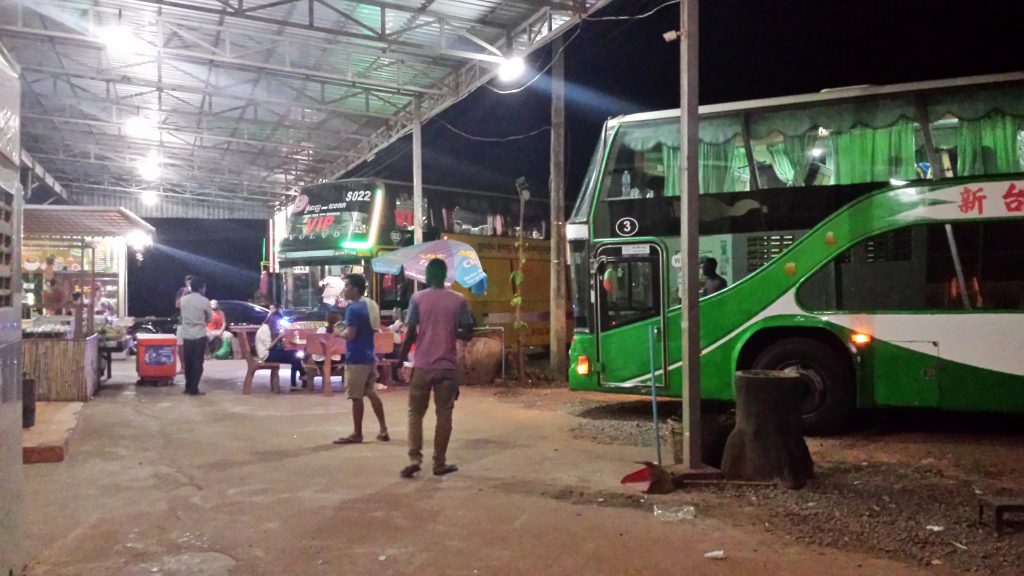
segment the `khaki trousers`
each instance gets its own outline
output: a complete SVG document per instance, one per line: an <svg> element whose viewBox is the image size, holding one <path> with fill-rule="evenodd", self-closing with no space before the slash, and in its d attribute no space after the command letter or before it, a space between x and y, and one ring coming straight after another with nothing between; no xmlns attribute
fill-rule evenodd
<svg viewBox="0 0 1024 576"><path fill-rule="evenodd" d="M423 464L423 419L429 405L431 390L434 395L436 419L433 460L435 467L444 466L446 462L446 453L452 431L452 416L455 403L459 393L455 370L435 370L414 368L410 381L409 400L408 435L409 456L412 463Z"/></svg>

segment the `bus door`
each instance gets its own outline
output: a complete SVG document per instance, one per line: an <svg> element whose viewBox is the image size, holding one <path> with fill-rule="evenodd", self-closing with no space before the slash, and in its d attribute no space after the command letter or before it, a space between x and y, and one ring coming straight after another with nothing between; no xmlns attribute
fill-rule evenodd
<svg viewBox="0 0 1024 576"><path fill-rule="evenodd" d="M662 371L665 355L665 311L662 297L663 283L663 250L658 244L640 241L628 244L609 244L598 247L595 256L594 279L597 295L597 357L600 364L600 385L608 387L648 387L653 366L656 386L666 386Z"/></svg>

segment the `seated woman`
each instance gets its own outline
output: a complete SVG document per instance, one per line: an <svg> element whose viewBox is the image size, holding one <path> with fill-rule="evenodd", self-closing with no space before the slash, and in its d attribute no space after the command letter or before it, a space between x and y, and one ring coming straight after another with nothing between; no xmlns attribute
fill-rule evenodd
<svg viewBox="0 0 1024 576"><path fill-rule="evenodd" d="M276 310L269 314L267 318L257 331L255 336L256 354L261 362L270 362L291 364L291 385L293 389L298 388L297 375L306 378L306 371L296 350L286 350L283 343L284 333L280 326L282 316L280 312Z"/></svg>
<svg viewBox="0 0 1024 576"><path fill-rule="evenodd" d="M318 328L316 334L335 334L339 325L341 324L341 314L337 311L332 310L327 313L326 317L327 325L323 327ZM325 359L323 355L313 353L312 358L319 370L322 375ZM341 355L332 355L331 359L332 365L336 366L340 365L341 359Z"/></svg>

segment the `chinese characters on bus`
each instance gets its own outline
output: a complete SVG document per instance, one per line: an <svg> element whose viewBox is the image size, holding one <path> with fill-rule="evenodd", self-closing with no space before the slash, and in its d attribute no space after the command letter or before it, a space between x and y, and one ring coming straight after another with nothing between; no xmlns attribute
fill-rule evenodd
<svg viewBox="0 0 1024 576"><path fill-rule="evenodd" d="M966 185L960 193L960 198L959 209L962 213L967 214L975 213L979 215L984 215L984 201L989 198L984 192L984 187L972 188ZM1015 183L1012 182L1001 197L1006 211L1016 213L1024 212L1024 187L1018 187Z"/></svg>

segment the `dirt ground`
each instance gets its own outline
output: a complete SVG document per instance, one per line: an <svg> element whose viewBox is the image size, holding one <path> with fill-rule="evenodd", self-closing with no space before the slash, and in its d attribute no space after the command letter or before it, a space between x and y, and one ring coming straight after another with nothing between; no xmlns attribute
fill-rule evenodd
<svg viewBox="0 0 1024 576"><path fill-rule="evenodd" d="M811 441L820 475L806 490L790 492L767 488L704 488L655 497L630 493L618 481L639 460L652 459L652 447L640 445L646 415L633 400L552 390L464 389L458 404L450 457L462 470L449 476L402 480L397 473L405 463L405 390L397 387L382 393L394 440L351 446L332 446L331 440L349 431L351 408L344 396L301 393L269 394L266 378L258 379L254 395L240 395L241 362L209 362L203 398L183 396L180 388L135 387L130 364L115 362L115 378L84 408L65 463L26 466L26 533L31 575L141 575L546 574L886 574L1020 573L1022 535L996 537L972 522L973 489L1014 491L1021 487L1020 432L910 430L884 422L841 440ZM693 504L696 518L664 523L654 516L654 507L671 510ZM706 559L705 553L723 549L726 559ZM926 530L931 524L944 526L940 533Z"/></svg>
<svg viewBox="0 0 1024 576"><path fill-rule="evenodd" d="M979 525L977 503L980 496L1024 499L1024 419L991 415L947 414L919 411L882 411L865 414L841 437L807 439L817 468L817 477L804 490L796 491L719 485L699 486L662 498L704 502L708 515L735 525L752 527L796 541L843 550L854 550L925 566L950 566L959 571L990 574L1024 574L1024 522L1013 523L1014 533L996 537L990 527ZM646 446L654 457L650 401L600 395L579 395L557 390L507 393L506 399L532 407L567 412L579 417L571 432L575 438L611 445ZM665 418L679 413L679 401L659 401L659 414ZM659 426L666 460L671 457L668 425ZM706 406L705 418L714 419L729 407Z"/></svg>

